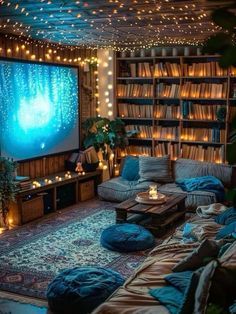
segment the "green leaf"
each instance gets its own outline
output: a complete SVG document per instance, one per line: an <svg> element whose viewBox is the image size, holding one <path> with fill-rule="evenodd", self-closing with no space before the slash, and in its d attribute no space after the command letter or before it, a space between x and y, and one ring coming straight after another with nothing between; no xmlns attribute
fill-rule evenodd
<svg viewBox="0 0 236 314"><path fill-rule="evenodd" d="M236 47L234 46L230 46L226 48L221 57L219 63L222 68L227 68L231 66L231 65L236 66Z"/></svg>
<svg viewBox="0 0 236 314"><path fill-rule="evenodd" d="M229 164L233 165L231 164L236 164L236 142L233 143L229 144L228 144L226 149L227 153L227 160L229 163Z"/></svg>
<svg viewBox="0 0 236 314"><path fill-rule="evenodd" d="M231 202L232 202L233 205L236 206L236 189L231 189L227 191L226 195L226 199Z"/></svg>
<svg viewBox="0 0 236 314"><path fill-rule="evenodd" d="M203 53L208 53L213 54L218 53L222 53L229 47L231 47L232 41L231 36L228 34L221 32L218 33L208 38L204 45L203 49Z"/></svg>
<svg viewBox="0 0 236 314"><path fill-rule="evenodd" d="M234 13L230 11L226 8L221 8L214 10L212 14L212 19L214 23L218 25L224 29L231 31L233 31L236 26L236 17Z"/></svg>

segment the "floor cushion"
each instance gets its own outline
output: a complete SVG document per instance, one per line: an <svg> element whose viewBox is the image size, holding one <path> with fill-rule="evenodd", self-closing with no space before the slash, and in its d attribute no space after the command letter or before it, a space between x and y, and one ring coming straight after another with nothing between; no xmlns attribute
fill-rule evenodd
<svg viewBox="0 0 236 314"><path fill-rule="evenodd" d="M157 189L161 192L166 193L164 192L175 193L184 194L187 196L185 200L185 203L186 209L191 210L196 210L197 207L203 205L208 205L217 202L215 194L211 192L205 191L198 191L186 192L184 191L174 183L169 183L167 184L162 185Z"/></svg>
<svg viewBox="0 0 236 314"><path fill-rule="evenodd" d="M124 252L129 252L140 251L145 250L151 248L155 245L155 239L153 235L149 231L143 227L135 224L130 224L126 223L124 224L119 224L113 225L109 227L102 232L100 240L102 246L108 249L113 251Z"/></svg>
<svg viewBox="0 0 236 314"><path fill-rule="evenodd" d="M120 274L112 270L99 267L78 267L65 270L55 277L48 287L47 294L48 303L51 310L60 313L81 314L90 312L102 303L119 287L124 283L124 279L120 275Z"/></svg>
<svg viewBox="0 0 236 314"><path fill-rule="evenodd" d="M121 202L126 200L136 195L137 193L145 191L149 189L149 185L154 183L150 181L140 183L137 181L129 181L121 177L117 177L105 182L104 182L98 186L98 196L102 199L109 201L116 202Z"/></svg>

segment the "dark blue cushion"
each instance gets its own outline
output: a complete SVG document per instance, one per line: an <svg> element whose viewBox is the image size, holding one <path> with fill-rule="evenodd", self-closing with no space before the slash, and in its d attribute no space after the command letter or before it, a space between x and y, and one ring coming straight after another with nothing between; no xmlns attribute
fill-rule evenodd
<svg viewBox="0 0 236 314"><path fill-rule="evenodd" d="M225 211L215 217L215 222L219 224L226 225L230 224L231 223L236 221L236 209L234 207L230 207L232 208L229 208Z"/></svg>
<svg viewBox="0 0 236 314"><path fill-rule="evenodd" d="M203 176L201 177L192 178L180 179L176 180L176 184L184 191L188 192L197 191L206 191L210 192L215 193L216 196L218 201L224 201L225 194L224 187L221 181L217 178L213 176Z"/></svg>
<svg viewBox="0 0 236 314"><path fill-rule="evenodd" d="M139 158L132 156L127 156L125 159L123 167L121 174L121 177L129 181L137 181L139 178Z"/></svg>
<svg viewBox="0 0 236 314"><path fill-rule="evenodd" d="M170 286L165 286L161 288L151 289L149 292L151 296L152 296L167 308L171 314L176 314L179 312L180 304L182 304L184 296L183 293L174 287Z"/></svg>
<svg viewBox="0 0 236 314"><path fill-rule="evenodd" d="M112 270L99 267L76 267L76 268L65 270L55 277L53 281L49 285L47 291L47 297L50 309L53 311L61 313L79 314L91 312L94 309L107 299L114 291L124 283L124 279L120 275L120 274Z"/></svg>
<svg viewBox="0 0 236 314"><path fill-rule="evenodd" d="M165 280L173 286L179 290L183 293L185 293L186 289L188 286L192 276L193 272L191 271L184 271L182 272L172 273L166 276L165 275Z"/></svg>
<svg viewBox="0 0 236 314"><path fill-rule="evenodd" d="M153 235L147 230L143 227L135 224L117 224L109 227L102 232L100 241L102 246L108 249L113 251L124 252L129 252L145 250L150 248L155 245L155 239Z"/></svg>
<svg viewBox="0 0 236 314"><path fill-rule="evenodd" d="M226 227L223 227L217 232L216 237L217 240L225 238L236 238L236 221L231 223L230 224L225 226Z"/></svg>

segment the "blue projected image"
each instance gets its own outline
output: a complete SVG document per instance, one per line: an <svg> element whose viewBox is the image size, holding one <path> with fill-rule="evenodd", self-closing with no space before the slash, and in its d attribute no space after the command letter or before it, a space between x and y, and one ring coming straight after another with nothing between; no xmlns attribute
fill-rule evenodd
<svg viewBox="0 0 236 314"><path fill-rule="evenodd" d="M27 159L74 149L78 148L79 142L78 135L78 73L76 68L32 63L28 63L0 60L0 89L1 155L11 157L16 160Z"/></svg>

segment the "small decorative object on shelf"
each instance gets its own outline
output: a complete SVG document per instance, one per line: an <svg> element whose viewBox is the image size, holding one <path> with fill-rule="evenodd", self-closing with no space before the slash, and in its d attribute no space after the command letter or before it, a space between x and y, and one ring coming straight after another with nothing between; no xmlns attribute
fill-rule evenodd
<svg viewBox="0 0 236 314"><path fill-rule="evenodd" d="M227 113L226 107L219 107L216 113L217 119L219 122L224 122L226 117L226 111Z"/></svg>

